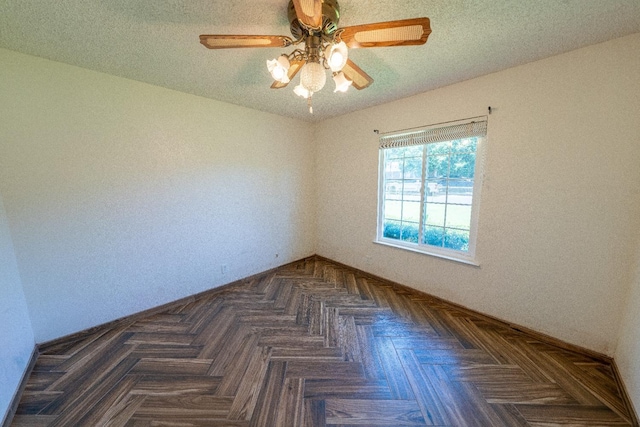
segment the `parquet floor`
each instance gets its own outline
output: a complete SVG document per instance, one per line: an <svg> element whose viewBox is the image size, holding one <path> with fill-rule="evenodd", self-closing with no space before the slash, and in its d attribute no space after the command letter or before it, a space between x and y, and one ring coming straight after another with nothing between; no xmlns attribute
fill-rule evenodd
<svg viewBox="0 0 640 427"><path fill-rule="evenodd" d="M556 347L479 315L457 308L424 294L377 279L316 256L243 281L234 286L146 318L92 331L47 347L39 357L13 421L14 426L420 426L629 426L632 422L609 363Z"/></svg>

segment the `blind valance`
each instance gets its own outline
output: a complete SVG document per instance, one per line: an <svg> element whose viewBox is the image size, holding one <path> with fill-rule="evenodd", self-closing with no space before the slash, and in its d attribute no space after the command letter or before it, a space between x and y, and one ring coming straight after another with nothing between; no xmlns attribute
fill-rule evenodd
<svg viewBox="0 0 640 427"><path fill-rule="evenodd" d="M480 119L460 124L442 126L407 132L400 132L392 134L384 135L380 137L380 149L411 146L416 145L462 139L473 137L481 137L486 136L487 128L487 123L486 119Z"/></svg>

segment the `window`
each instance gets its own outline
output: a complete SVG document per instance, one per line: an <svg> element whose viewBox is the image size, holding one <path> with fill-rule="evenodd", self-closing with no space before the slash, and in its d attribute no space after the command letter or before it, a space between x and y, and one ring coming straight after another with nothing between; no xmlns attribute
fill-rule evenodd
<svg viewBox="0 0 640 427"><path fill-rule="evenodd" d="M391 245L474 264L478 209L482 174L482 157L487 125L486 118L478 118L473 120L403 132L384 135L380 137L379 201L377 242Z"/></svg>

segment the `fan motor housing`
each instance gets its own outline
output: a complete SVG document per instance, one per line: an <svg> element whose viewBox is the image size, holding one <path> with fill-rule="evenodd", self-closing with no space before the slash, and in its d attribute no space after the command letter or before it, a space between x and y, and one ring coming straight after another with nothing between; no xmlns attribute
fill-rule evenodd
<svg viewBox="0 0 640 427"><path fill-rule="evenodd" d="M332 36L338 28L339 18L340 15L338 1L336 0L324 0L322 7L322 13L323 15L321 32L327 36ZM290 24L290 30L295 39L299 39L305 36L309 31L298 20L294 5L292 0L290 0L288 7L288 17Z"/></svg>

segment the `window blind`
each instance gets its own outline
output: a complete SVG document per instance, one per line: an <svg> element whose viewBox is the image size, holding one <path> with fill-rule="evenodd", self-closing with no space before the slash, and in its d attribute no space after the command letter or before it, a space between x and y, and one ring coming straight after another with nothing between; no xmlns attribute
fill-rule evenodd
<svg viewBox="0 0 640 427"><path fill-rule="evenodd" d="M479 119L470 122L459 124L450 125L406 132L402 132L381 136L379 140L380 144L379 148L382 149L411 146L416 145L462 139L473 137L481 137L486 136L487 128L487 119Z"/></svg>

